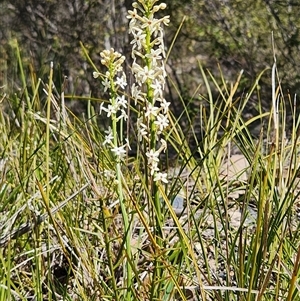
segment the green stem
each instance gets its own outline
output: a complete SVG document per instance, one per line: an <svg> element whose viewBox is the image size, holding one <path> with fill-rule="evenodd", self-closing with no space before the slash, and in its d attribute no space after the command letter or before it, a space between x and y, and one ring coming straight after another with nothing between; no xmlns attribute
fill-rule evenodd
<svg viewBox="0 0 300 301"><path fill-rule="evenodd" d="M156 242L158 246L162 247L163 243L162 220L161 202L160 197L158 185L154 180L154 176L151 176L150 183L151 191L150 195L151 201L147 203L152 205L152 215L154 223L154 235ZM150 296L150 300L156 300L160 299L161 285L161 279L163 274L163 270L161 268L159 257L155 257L154 266ZM154 118L151 116L149 121L150 133L150 137L149 148L155 150L156 148L156 134L157 130L156 126L154 122ZM150 104L155 107L155 101L153 95L153 88L151 87L152 81L151 79L148 79L146 83L147 95L147 99ZM151 53L152 46L151 43L151 34L149 28L146 28L145 32L146 34L146 47L145 51L147 54ZM152 68L150 60L146 56L145 63L149 71ZM145 165L148 166L148 161L146 155L145 157L146 160ZM146 14L147 18L149 16ZM148 181L148 179L145 180Z"/></svg>
<svg viewBox="0 0 300 301"><path fill-rule="evenodd" d="M132 283L131 278L132 270L130 262L131 260L131 226L129 222L125 204L124 203L123 189L122 184L121 167L120 163L117 163L116 167L118 186L118 193L121 210L122 215L125 229L126 241L125 240L126 249L127 261L126 259L127 280L127 301L131 301L131 287Z"/></svg>
<svg viewBox="0 0 300 301"><path fill-rule="evenodd" d="M21 59L20 49L17 40L15 40L15 44L17 57L20 70L21 79L24 90L24 94L26 99L27 105L29 110L33 109L32 108L31 104L30 99L27 88L26 80L24 71L23 66L22 57Z"/></svg>
<svg viewBox="0 0 300 301"><path fill-rule="evenodd" d="M106 248L108 263L111 275L112 286L114 294L115 300L118 301L119 301L119 296L117 286L117 284L114 271L114 265L112 259L113 259L113 255L111 253L112 248L111 245L111 240L109 236L108 229L109 231L107 224L107 219L109 219L112 217L110 216L106 216L105 214L105 210L107 210L104 203L101 203L102 211L103 227L105 244ZM109 225L110 223L110 221L108 221Z"/></svg>
<svg viewBox="0 0 300 301"><path fill-rule="evenodd" d="M124 200L122 181L123 181L122 177L121 164L119 158L115 158L118 160L115 166L116 170L117 182L117 194L118 194L121 211L124 225L126 238L125 239L126 254L127 260L126 259L127 283L127 287L126 300L131 301L132 272L131 263L130 264L131 258L131 226L129 222L128 216L125 205ZM118 137L119 138L117 127L117 118L116 114L112 114L112 122L113 142L115 147L119 145ZM113 78L110 79L111 84L112 100L112 104L114 107L116 99L115 95L116 95L114 83Z"/></svg>
<svg viewBox="0 0 300 301"><path fill-rule="evenodd" d="M50 65L50 71L48 87L47 106L47 114L46 133L46 200L48 208L49 206L49 199L50 189L49 185L50 179L50 165L49 161L50 141L50 121L51 105L52 87L53 81L52 83L53 73L53 62L51 62Z"/></svg>

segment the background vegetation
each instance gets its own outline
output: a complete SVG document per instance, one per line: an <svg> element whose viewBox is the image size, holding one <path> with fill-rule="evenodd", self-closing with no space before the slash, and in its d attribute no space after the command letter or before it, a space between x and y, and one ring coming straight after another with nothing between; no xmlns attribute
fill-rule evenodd
<svg viewBox="0 0 300 301"><path fill-rule="evenodd" d="M219 78L218 63L229 80L233 80L242 68L244 71L243 88L249 88L259 73L265 68L270 68L273 62L272 34L278 68L284 93L299 93L300 22L297 13L300 8L298 1L253 0L247 1L229 0L195 1L191 0L179 1L166 1L172 23L166 30L166 45L169 46L179 25L185 16L184 23L168 60L169 73L174 78L184 99L189 99L196 86L202 81L197 65L197 59L201 60L204 67L208 67ZM92 94L98 97L100 92L92 79L91 70L81 52L79 41L83 43L94 61L99 60L99 51L112 47L124 54L129 54L126 12L130 7L132 1L116 0L85 0L67 1L49 0L11 1L3 0L1 4L1 26L0 30L1 44L0 83L8 88L13 84L18 70L16 64L14 47L11 42L14 38L18 38L26 68L34 68L40 78L47 78L49 63L53 59L55 66L55 74L54 79L59 90L63 74L68 76L66 92L82 95ZM270 84L270 70L262 77L260 85L263 105L268 109L271 92L265 84ZM180 111L180 106L171 90L169 98L173 100L174 108ZM257 99L253 99L253 109L249 103L249 112L255 113Z"/></svg>

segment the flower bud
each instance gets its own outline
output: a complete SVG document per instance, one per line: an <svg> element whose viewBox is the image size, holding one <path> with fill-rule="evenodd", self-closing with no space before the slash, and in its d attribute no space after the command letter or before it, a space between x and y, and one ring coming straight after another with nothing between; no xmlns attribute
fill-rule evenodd
<svg viewBox="0 0 300 301"><path fill-rule="evenodd" d="M93 72L93 76L94 78L98 78L99 77L99 73L97 72Z"/></svg>
<svg viewBox="0 0 300 301"><path fill-rule="evenodd" d="M166 3L161 3L159 6L161 10L164 10L166 7L167 6Z"/></svg>
<svg viewBox="0 0 300 301"><path fill-rule="evenodd" d="M160 5L155 5L152 10L153 14L154 13L160 10Z"/></svg>

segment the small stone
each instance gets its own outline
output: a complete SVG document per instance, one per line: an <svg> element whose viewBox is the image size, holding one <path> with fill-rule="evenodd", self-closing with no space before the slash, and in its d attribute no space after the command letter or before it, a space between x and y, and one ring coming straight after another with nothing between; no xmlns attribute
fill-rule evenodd
<svg viewBox="0 0 300 301"><path fill-rule="evenodd" d="M175 196L175 197L173 201L172 206L177 216L181 215L184 209L184 198L179 195Z"/></svg>

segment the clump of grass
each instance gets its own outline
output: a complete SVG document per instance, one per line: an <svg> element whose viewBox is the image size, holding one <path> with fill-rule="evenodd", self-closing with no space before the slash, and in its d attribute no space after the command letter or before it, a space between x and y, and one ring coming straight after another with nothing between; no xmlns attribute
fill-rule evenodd
<svg viewBox="0 0 300 301"><path fill-rule="evenodd" d="M183 103L184 110L178 118L174 117L164 96L165 76L165 50L163 42L163 25L170 23L167 16L156 20L155 13L165 8L165 4L140 0L128 14L130 32L133 36L132 70L135 81L130 88L131 96L126 93L127 80L122 67L124 57L113 49L101 51L101 62L105 71L92 62L95 69L94 77L98 78L109 99L101 101L100 109L87 97L87 118L75 116L64 105L64 94L58 95L52 81L52 65L47 85L34 76L21 73L24 94L1 95L3 109L0 114L1 185L0 192L1 223L0 242L0 300L266 300L297 300L299 293L299 223L295 213L299 195L299 171L298 150L299 119L296 109L296 100L290 102L293 108L293 123L290 137L286 138L285 100L279 84L275 82L276 64L272 76L273 101L271 112L262 112L247 121L243 118L249 100L257 91L260 75L251 89L241 97L237 97L242 71L234 84L228 85L223 74L220 83L199 64L199 68L207 93L200 95L199 109L200 129L198 133L189 113L189 107ZM129 121L135 120L136 156L129 157ZM252 137L250 127L256 120L267 120L257 140ZM161 163L167 157L170 146L176 154L176 162ZM100 118L108 118L109 129L99 127ZM213 85L220 93L216 100L211 92ZM42 88L47 103L42 104L39 91ZM15 46L19 63L22 61L19 48ZM26 88L29 80L33 88L31 93ZM188 128L180 127L183 119Z"/></svg>

